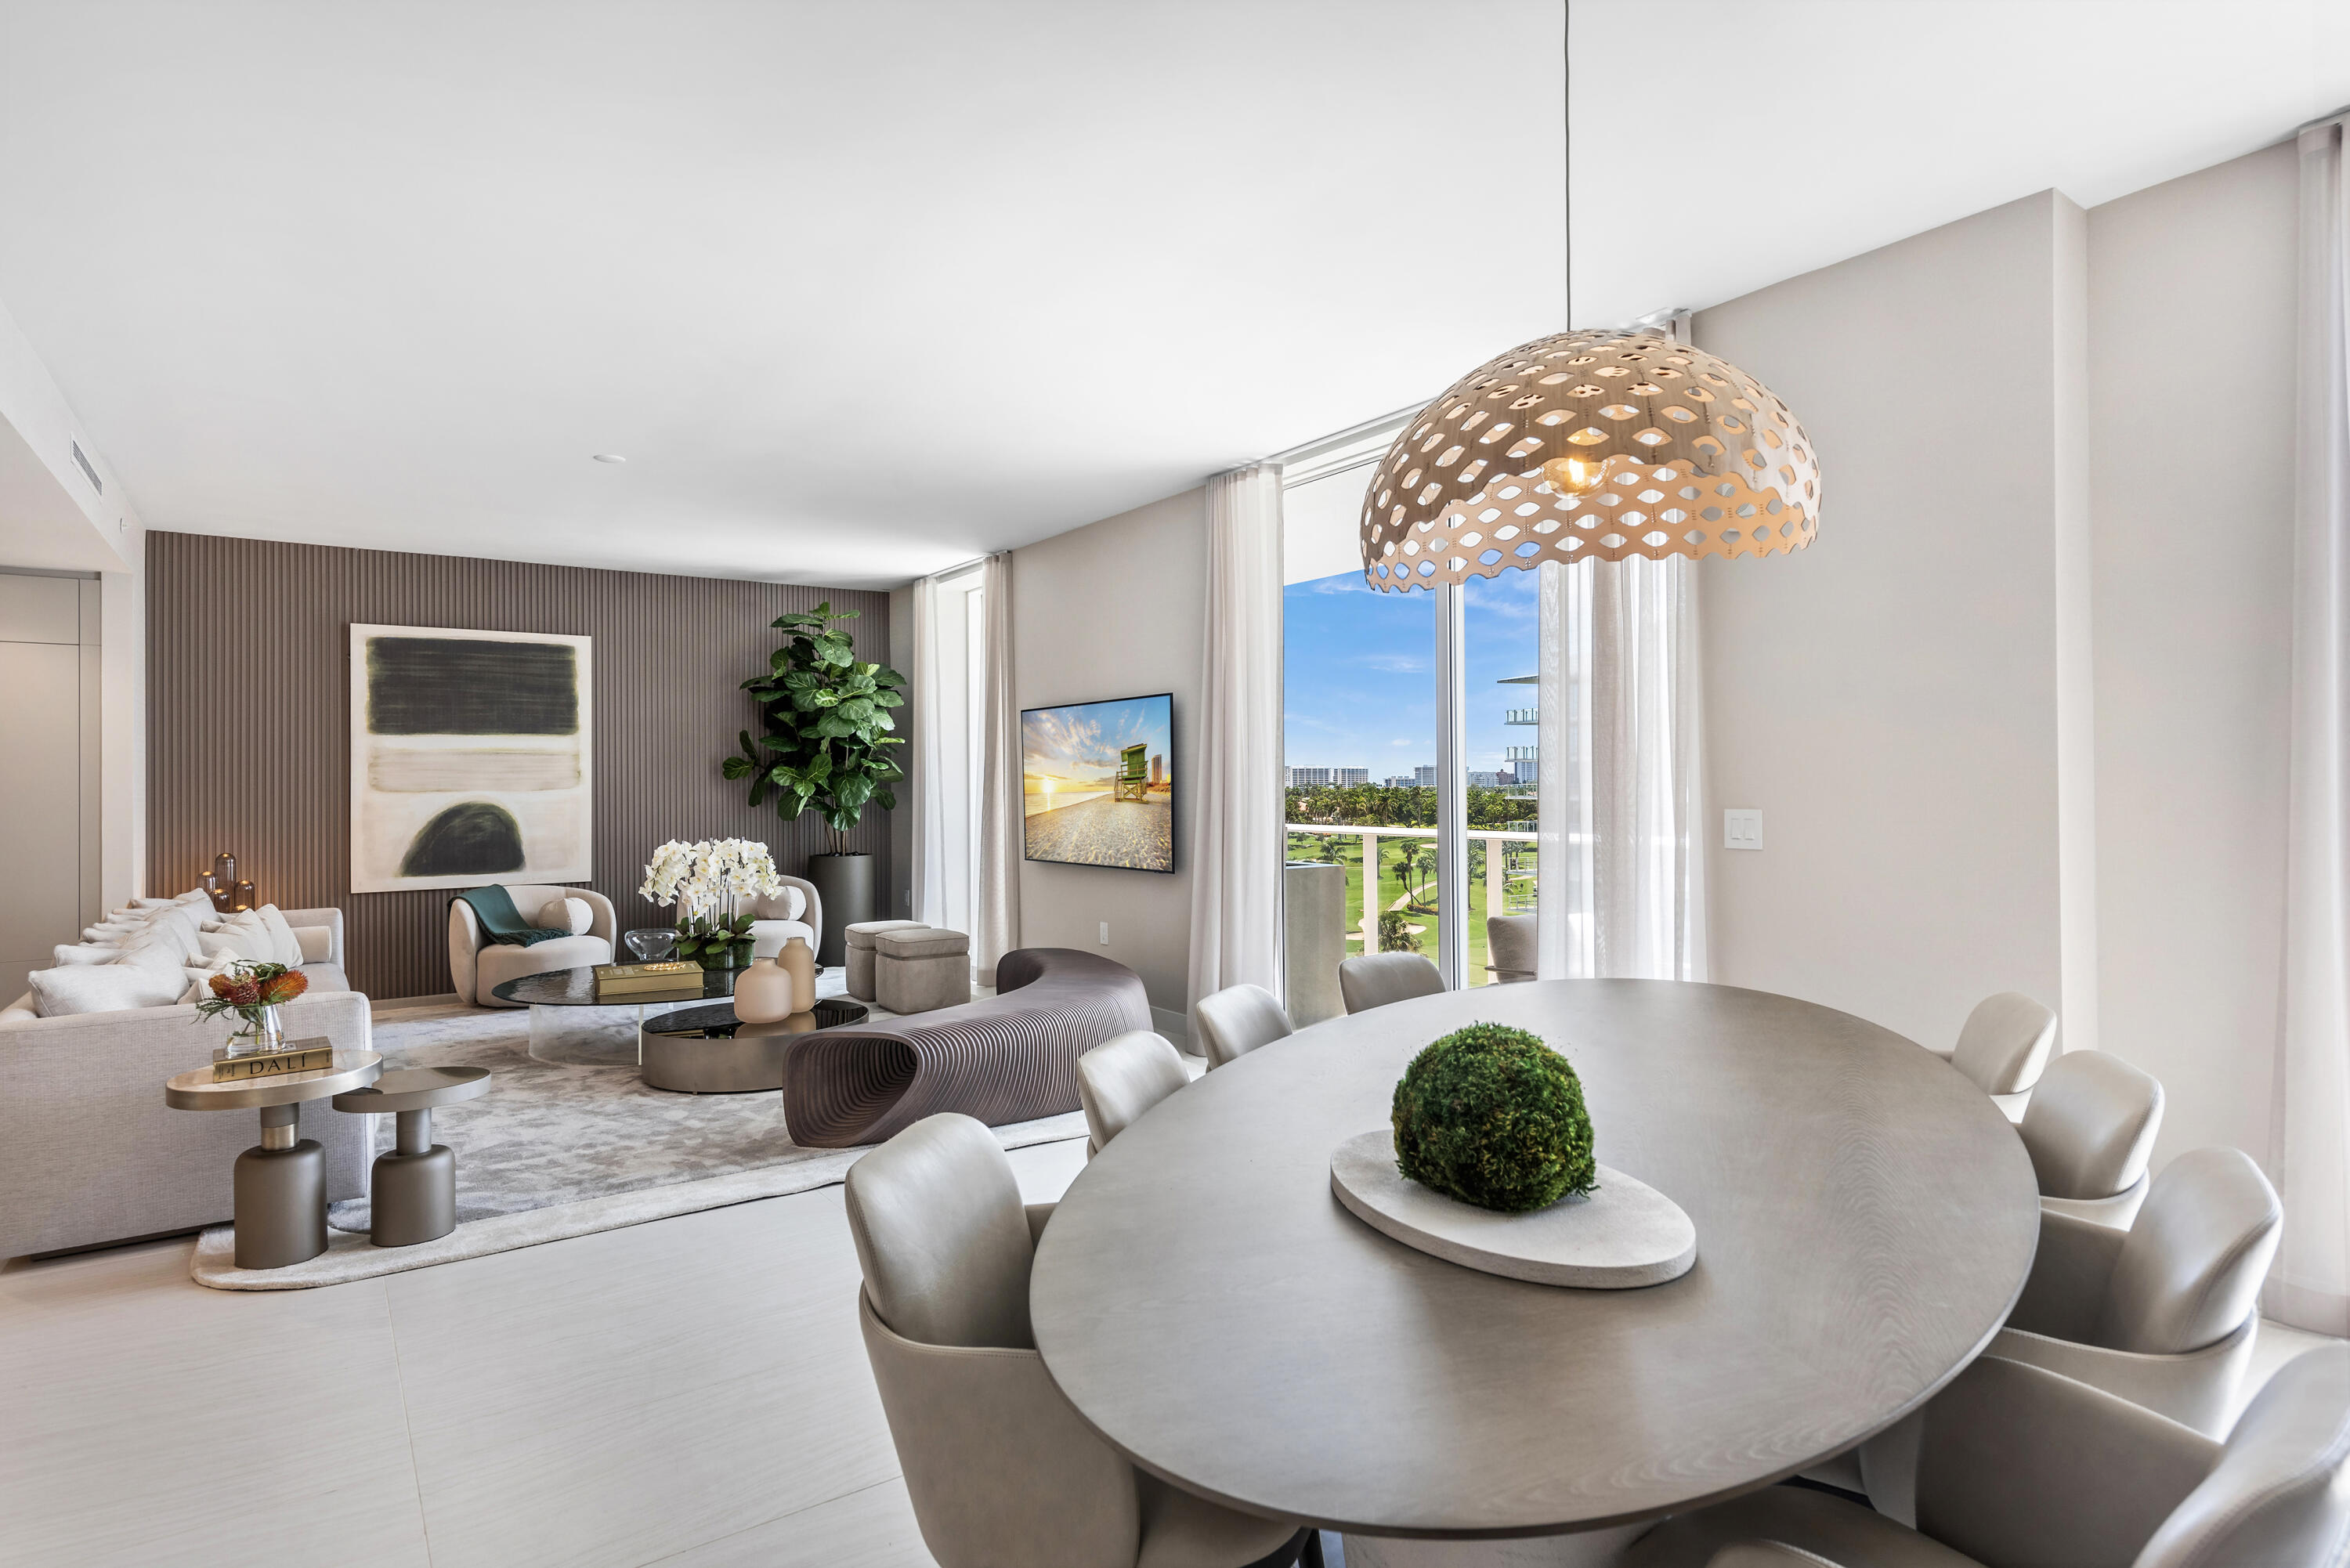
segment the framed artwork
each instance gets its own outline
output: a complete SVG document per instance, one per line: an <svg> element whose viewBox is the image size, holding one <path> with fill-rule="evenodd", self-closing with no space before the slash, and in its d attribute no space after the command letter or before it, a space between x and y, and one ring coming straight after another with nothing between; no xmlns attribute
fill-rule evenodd
<svg viewBox="0 0 2350 1568"><path fill-rule="evenodd" d="M352 891L357 892L475 887L495 882L576 882L592 877L592 638L556 635L352 624L350 632Z"/></svg>
<svg viewBox="0 0 2350 1568"><path fill-rule="evenodd" d="M1171 694L1157 695L1023 711L1024 849L1025 859L1166 873L1173 871Z"/></svg>

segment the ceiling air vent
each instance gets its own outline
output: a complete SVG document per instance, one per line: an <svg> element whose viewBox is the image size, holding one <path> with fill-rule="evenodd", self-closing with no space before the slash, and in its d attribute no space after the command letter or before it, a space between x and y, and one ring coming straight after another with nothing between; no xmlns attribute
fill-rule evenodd
<svg viewBox="0 0 2350 1568"><path fill-rule="evenodd" d="M77 442L69 442L73 458L97 492L102 495L104 492L103 483L94 468Z"/></svg>

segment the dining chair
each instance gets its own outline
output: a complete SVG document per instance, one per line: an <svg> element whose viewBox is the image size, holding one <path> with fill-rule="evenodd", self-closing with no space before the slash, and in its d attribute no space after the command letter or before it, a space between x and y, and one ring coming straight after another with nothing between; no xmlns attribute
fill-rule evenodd
<svg viewBox="0 0 2350 1568"><path fill-rule="evenodd" d="M1339 964L1339 984L1346 1011L1349 1015L1414 998L1443 992L1447 989L1438 967L1423 955L1414 952L1383 952L1346 957Z"/></svg>
<svg viewBox="0 0 2350 1568"><path fill-rule="evenodd" d="M1623 1568L2034 1568L2048 1564L2131 1564L2135 1568L2210 1568L2341 1563L2350 1541L2350 1346L2334 1345L2308 1351L2279 1370L2221 1443L2103 1391L2041 1368L1987 1355L1971 1365L1927 1407L1919 1447L1914 1527L1826 1492L1776 1485L1669 1521L1638 1541L1618 1559Z"/></svg>
<svg viewBox="0 0 2350 1568"><path fill-rule="evenodd" d="M1230 987L1200 1000L1195 1009L1202 1049L1210 1070L1228 1064L1238 1057L1294 1033L1293 1025L1279 1002L1261 987L1245 983Z"/></svg>
<svg viewBox="0 0 2350 1568"><path fill-rule="evenodd" d="M1186 1086L1191 1079L1175 1048L1165 1038L1150 1031L1134 1031L1116 1036L1085 1053L1076 1062L1079 1096L1089 1131L1088 1157L1100 1152L1118 1135L1161 1100Z"/></svg>
<svg viewBox="0 0 2350 1568"><path fill-rule="evenodd" d="M2031 997L2016 992L2001 992L1986 998L1970 1012L1947 1060L1991 1096L2012 1120L2020 1117L2024 1107L2021 1096L2031 1091L2042 1075L2055 1038L2057 1017L2054 1011Z"/></svg>
<svg viewBox="0 0 2350 1568"><path fill-rule="evenodd" d="M2043 1211L2038 1251L2022 1295L1990 1352L2088 1383L2216 1437L2225 1430L2228 1411L2251 1355L2258 1319L2258 1296L2278 1243L2282 1211L2273 1189L2251 1159L2234 1148L2209 1147L2180 1154L2156 1177L2130 1229L2123 1231L2059 1212Z"/></svg>
<svg viewBox="0 0 2350 1568"><path fill-rule="evenodd" d="M2091 1049L2058 1054L2037 1084L2018 1128L2037 1176L2043 1209L2124 1230L2130 1228L2148 1189L2147 1161L2163 1116L2164 1091L2158 1079L2115 1056Z"/></svg>
<svg viewBox="0 0 2350 1568"><path fill-rule="evenodd" d="M975 1119L950 1112L920 1120L858 1160L846 1176L846 1209L863 1278L858 1311L864 1341L923 1543L942 1568L1167 1563L1209 1568L1265 1568L1319 1560L1316 1533L1220 1507L1139 1471L1080 1419L1049 1376L1033 1341L1028 1308L1029 1269L1051 1206L1024 1207L1011 1165L993 1134Z"/></svg>
<svg viewBox="0 0 2350 1568"><path fill-rule="evenodd" d="M1518 983L1531 981L1537 978L1537 917L1532 914L1488 916L1487 920L1489 967L1496 983Z"/></svg>

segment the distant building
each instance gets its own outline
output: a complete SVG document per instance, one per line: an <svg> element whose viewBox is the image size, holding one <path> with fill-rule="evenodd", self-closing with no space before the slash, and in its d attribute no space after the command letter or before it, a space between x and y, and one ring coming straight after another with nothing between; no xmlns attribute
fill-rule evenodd
<svg viewBox="0 0 2350 1568"><path fill-rule="evenodd" d="M1538 781L1537 749L1534 747L1513 746L1506 749L1510 782L1516 785L1533 785Z"/></svg>
<svg viewBox="0 0 2350 1568"><path fill-rule="evenodd" d="M1333 770L1333 782L1339 786L1361 785L1368 783L1369 774L1367 768L1338 768Z"/></svg>
<svg viewBox="0 0 2350 1568"><path fill-rule="evenodd" d="M1413 778L1406 776L1390 776L1384 781L1387 787L1416 787L1416 782Z"/></svg>
<svg viewBox="0 0 2350 1568"><path fill-rule="evenodd" d="M1149 781L1154 785L1165 784L1164 754L1154 754L1150 757L1149 767Z"/></svg>
<svg viewBox="0 0 2350 1568"><path fill-rule="evenodd" d="M1332 769L1326 767L1305 767L1293 766L1286 769L1287 784L1290 787L1325 787L1331 784Z"/></svg>
<svg viewBox="0 0 2350 1568"><path fill-rule="evenodd" d="M1415 768L1413 783L1418 787L1435 787L1437 784L1437 768L1432 765L1419 765Z"/></svg>
<svg viewBox="0 0 2350 1568"><path fill-rule="evenodd" d="M1504 774L1495 771L1472 771L1467 773L1467 784L1472 787L1498 788L1503 787Z"/></svg>

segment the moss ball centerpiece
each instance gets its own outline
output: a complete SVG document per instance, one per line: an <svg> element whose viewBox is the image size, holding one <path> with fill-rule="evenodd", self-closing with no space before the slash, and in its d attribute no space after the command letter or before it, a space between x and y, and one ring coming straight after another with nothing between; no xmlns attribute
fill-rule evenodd
<svg viewBox="0 0 2350 1568"><path fill-rule="evenodd" d="M1471 1205L1518 1214L1543 1209L1570 1195L1590 1193L1597 1184L1592 1130L1578 1077L1566 1059L1527 1031L1499 1024L1475 1023L1433 1042L1415 1058L1397 1085L1391 1106L1397 1168L1405 1178Z"/></svg>

